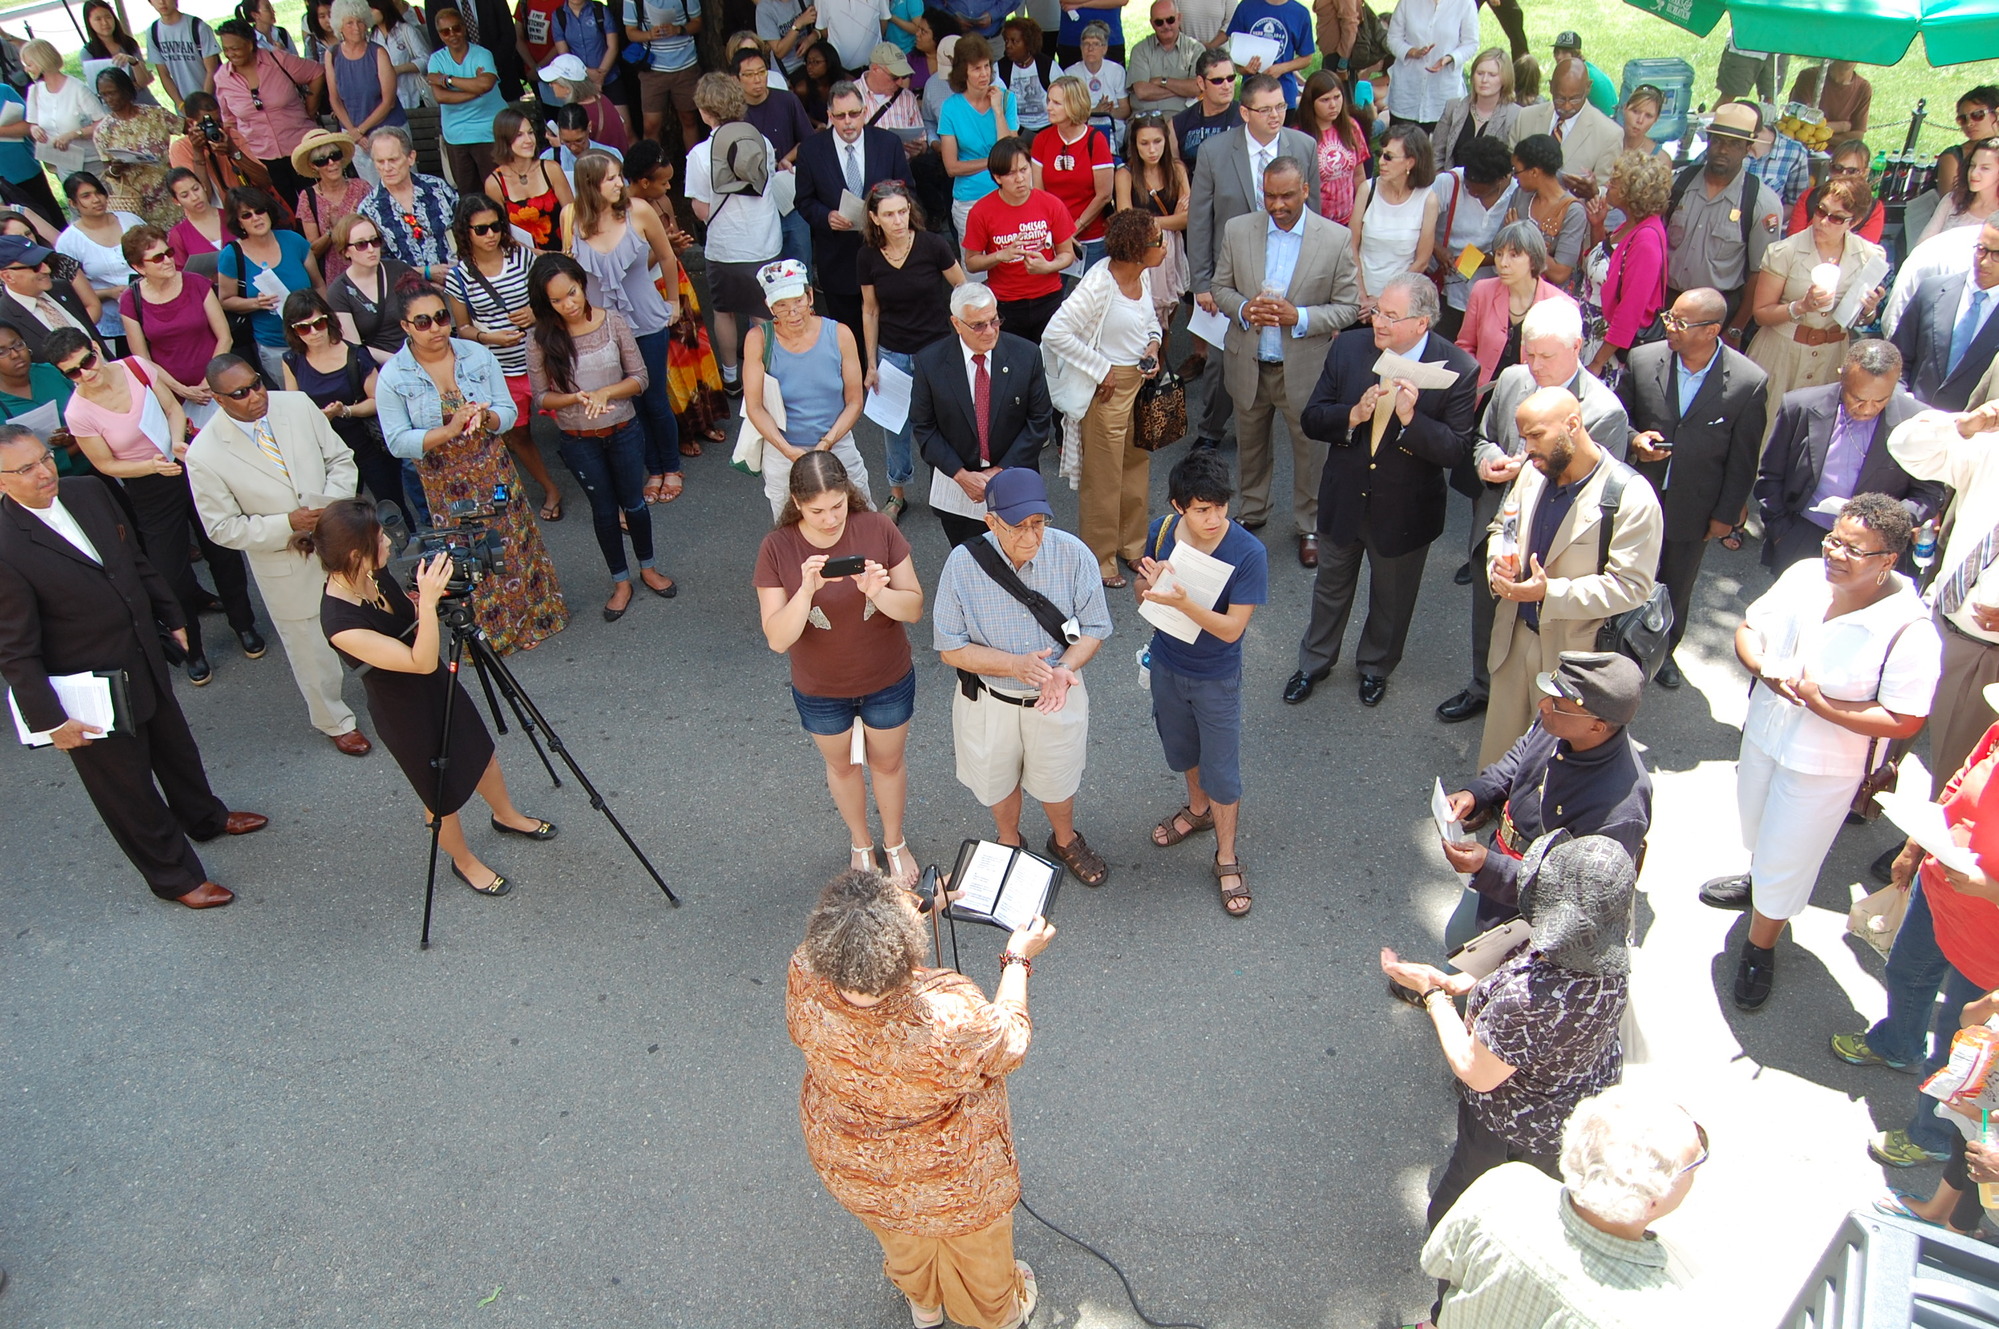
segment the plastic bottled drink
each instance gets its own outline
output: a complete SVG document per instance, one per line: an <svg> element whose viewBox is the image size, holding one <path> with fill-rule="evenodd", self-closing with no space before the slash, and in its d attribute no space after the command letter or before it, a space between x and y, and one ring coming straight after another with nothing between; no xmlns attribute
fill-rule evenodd
<svg viewBox="0 0 1999 1329"><path fill-rule="evenodd" d="M1509 491L1501 510L1499 531L1492 537L1490 549L1500 572L1511 579L1517 579L1519 568L1519 525L1520 509L1517 497Z"/></svg>
<svg viewBox="0 0 1999 1329"><path fill-rule="evenodd" d="M1928 519L1918 528L1914 536L1911 550L1912 560L1920 573L1926 573L1934 562L1937 553L1938 535L1934 519Z"/></svg>

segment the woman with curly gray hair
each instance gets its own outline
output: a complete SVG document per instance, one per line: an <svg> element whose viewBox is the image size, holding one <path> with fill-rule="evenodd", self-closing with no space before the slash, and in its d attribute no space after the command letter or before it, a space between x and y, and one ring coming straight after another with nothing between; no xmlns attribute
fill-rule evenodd
<svg viewBox="0 0 1999 1329"><path fill-rule="evenodd" d="M952 970L926 968L917 898L873 870L850 870L827 884L808 920L805 939L792 958L787 981L787 1028L807 1061L799 1108L808 1154L826 1189L875 1234L885 1253L884 1271L908 1302L916 1329L952 1322L977 1329L1014 1329L1027 1324L1038 1298L1033 1270L1013 1258L1012 1211L1020 1192L1004 1078L1022 1063L1032 1034L1025 991L1033 960L1056 933L1042 918L1014 934L1000 958L1002 978L991 1002L970 979Z"/></svg>
<svg viewBox="0 0 1999 1329"><path fill-rule="evenodd" d="M1670 1322L1668 1295L1688 1282L1689 1269L1648 1227L1680 1207L1708 1153L1706 1133L1680 1105L1618 1085L1579 1103L1563 1131L1559 1183L1529 1167L1509 1163L1484 1175L1434 1230L1422 1252L1422 1266L1444 1284L1442 1323L1495 1323L1480 1309L1505 1304L1507 1324Z"/></svg>

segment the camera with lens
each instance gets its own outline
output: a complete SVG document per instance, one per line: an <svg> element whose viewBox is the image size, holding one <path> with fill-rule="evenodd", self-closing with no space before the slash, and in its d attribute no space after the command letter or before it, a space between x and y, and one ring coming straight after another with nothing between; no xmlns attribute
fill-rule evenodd
<svg viewBox="0 0 1999 1329"><path fill-rule="evenodd" d="M201 130L204 136L211 145L219 146L227 141L227 134L223 126L215 116L205 114L199 122Z"/></svg>
<svg viewBox="0 0 1999 1329"><path fill-rule="evenodd" d="M384 530L389 534L393 554L400 554L413 543L404 571L408 588L413 595L417 589L416 569L439 553L450 559L450 575L444 597L446 601L463 601L483 578L506 573L505 537L491 522L513 502L507 484L496 484L488 502L469 499L453 502L443 515L446 520L410 535L390 503L379 505Z"/></svg>

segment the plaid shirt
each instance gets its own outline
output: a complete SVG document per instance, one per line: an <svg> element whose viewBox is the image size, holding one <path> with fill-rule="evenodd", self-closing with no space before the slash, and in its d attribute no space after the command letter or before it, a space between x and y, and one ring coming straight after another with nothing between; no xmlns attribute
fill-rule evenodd
<svg viewBox="0 0 1999 1329"><path fill-rule="evenodd" d="M1650 1234L1638 1242L1615 1236L1589 1225L1574 1211L1567 1189L1526 1163L1513 1162L1488 1172L1475 1181L1437 1226L1421 1251L1423 1270L1449 1284L1437 1322L1441 1329L1601 1329L1602 1325L1675 1324L1676 1293L1691 1280L1691 1271L1672 1249Z"/></svg>
<svg viewBox="0 0 1999 1329"><path fill-rule="evenodd" d="M1786 135L1777 134L1769 153L1761 159L1751 158L1747 167L1777 194L1784 209L1788 212L1810 187L1809 152L1800 142Z"/></svg>
<svg viewBox="0 0 1999 1329"><path fill-rule="evenodd" d="M1024 606L989 577L965 547L953 549L940 576L933 613L934 648L943 654L975 643L1012 654L1030 654L1056 644ZM1114 626L1106 602L1096 557L1077 536L1049 527L1035 556L1015 570L1023 584L1051 600L1064 614L1076 618L1081 635L1102 639L1110 638ZM982 676L988 685L1018 695L1023 689L1019 680L1005 675ZM980 538L998 544L990 532Z"/></svg>

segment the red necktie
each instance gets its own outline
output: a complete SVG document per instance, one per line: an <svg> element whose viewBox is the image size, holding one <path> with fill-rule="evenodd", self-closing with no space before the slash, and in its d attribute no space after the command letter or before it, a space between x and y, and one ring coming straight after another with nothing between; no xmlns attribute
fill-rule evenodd
<svg viewBox="0 0 1999 1329"><path fill-rule="evenodd" d="M989 437L989 421L991 394L991 386L984 353L976 353L973 357L974 369L974 404L981 470L990 464Z"/></svg>

